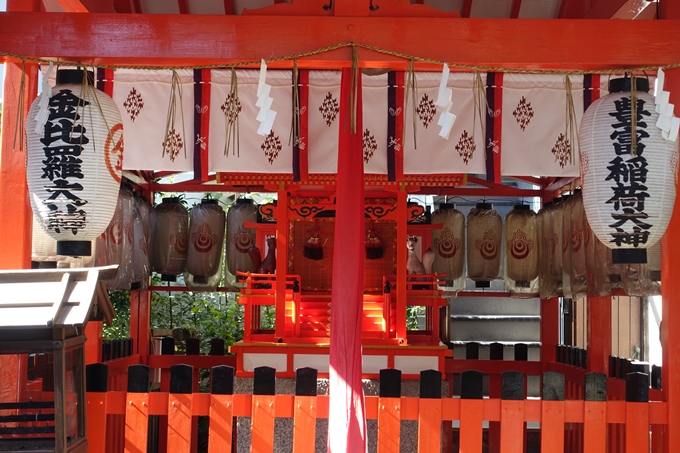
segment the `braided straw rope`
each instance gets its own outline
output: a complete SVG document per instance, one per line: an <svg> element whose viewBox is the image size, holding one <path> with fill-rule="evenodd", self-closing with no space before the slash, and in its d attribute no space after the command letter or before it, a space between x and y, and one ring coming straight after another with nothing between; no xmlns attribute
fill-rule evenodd
<svg viewBox="0 0 680 453"><path fill-rule="evenodd" d="M303 52L265 59L265 62L290 61L326 53L346 47L363 49L386 55L417 62L441 65L446 64L450 67L474 71L508 73L569 75L590 74L613 74L631 72L655 71L659 68L668 69L680 67L680 62L664 65L660 65L629 68L577 70L507 68L450 62L401 53L366 44L351 42L345 42ZM262 60L252 60L226 64L174 66L110 65L101 65L97 68L114 69L168 70L187 69L228 69L247 66L259 65ZM83 62L61 61L50 59L31 57L0 51L0 55L8 58L22 61L48 64L52 62L61 66L84 66Z"/></svg>

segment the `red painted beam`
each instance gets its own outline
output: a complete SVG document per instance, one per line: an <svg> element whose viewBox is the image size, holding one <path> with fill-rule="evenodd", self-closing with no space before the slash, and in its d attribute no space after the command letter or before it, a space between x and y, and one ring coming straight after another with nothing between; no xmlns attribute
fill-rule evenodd
<svg viewBox="0 0 680 453"><path fill-rule="evenodd" d="M80 0L56 0L56 8L64 12L83 13L89 13L88 9L82 4Z"/></svg>
<svg viewBox="0 0 680 453"><path fill-rule="evenodd" d="M87 14L65 13L0 13L0 51L34 57L53 56L95 64L176 65L223 64L287 56L352 41L409 55L465 64L501 66L508 68L544 68L597 69L664 65L680 62L680 21L538 20L408 18L316 17L312 20L306 17L182 15ZM351 53L347 47L300 59L299 67L341 67L349 64ZM368 50L359 50L362 66L405 68L407 63L405 59ZM293 63L289 60L281 63L272 62L269 67L288 67ZM627 49L612 53L611 49Z"/></svg>

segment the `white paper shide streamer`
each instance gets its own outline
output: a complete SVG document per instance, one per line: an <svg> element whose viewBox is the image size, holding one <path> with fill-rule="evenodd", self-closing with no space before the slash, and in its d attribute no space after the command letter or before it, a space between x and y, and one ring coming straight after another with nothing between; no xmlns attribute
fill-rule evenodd
<svg viewBox="0 0 680 453"><path fill-rule="evenodd" d="M452 105L452 89L447 87L448 80L450 71L448 65L444 63L437 99L435 103L437 110L441 112L437 123L441 128L439 135L448 141L449 135L455 121L456 115L450 112Z"/></svg>
<svg viewBox="0 0 680 453"><path fill-rule="evenodd" d="M270 135L277 112L271 109L273 101L273 98L270 96L271 86L266 83L266 78L267 66L263 58L261 61L260 74L258 84L256 106L260 108L259 112L256 119L260 122L257 132L259 135L263 136Z"/></svg>

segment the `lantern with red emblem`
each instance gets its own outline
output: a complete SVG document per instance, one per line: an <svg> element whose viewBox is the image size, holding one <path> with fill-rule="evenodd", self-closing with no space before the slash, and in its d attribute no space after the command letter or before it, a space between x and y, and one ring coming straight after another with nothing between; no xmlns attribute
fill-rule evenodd
<svg viewBox="0 0 680 453"><path fill-rule="evenodd" d="M432 213L432 224L442 224L442 229L433 231L432 236L433 240L434 258L432 266L433 272L437 274L445 274L446 290L456 292L464 289L465 283L465 218L462 212L456 209L455 204L443 203Z"/></svg>
<svg viewBox="0 0 680 453"><path fill-rule="evenodd" d="M210 288L214 289L218 284L221 278L222 247L224 242L226 218L224 210L219 205L216 199L205 199L192 209L190 219L188 252L187 253L187 271L185 275L185 281L190 289L199 289L206 290Z"/></svg>
<svg viewBox="0 0 680 453"><path fill-rule="evenodd" d="M236 200L229 209L227 213L226 244L226 254L227 268L230 274L235 276L237 272L251 272L255 271L252 260L248 252L255 244L255 231L244 224L257 221L258 208L252 199L241 198Z"/></svg>
<svg viewBox="0 0 680 453"><path fill-rule="evenodd" d="M507 214L505 219L506 265L506 274L505 283L510 296L517 298L530 298L538 296L538 232L536 215L528 205L515 205L513 210Z"/></svg>
<svg viewBox="0 0 680 453"><path fill-rule="evenodd" d="M468 225L467 234L467 267L468 277L476 282L476 287L490 287L490 281L501 278L502 238L502 218L490 203L477 203L475 208L469 212L467 221Z"/></svg>
<svg viewBox="0 0 680 453"><path fill-rule="evenodd" d="M177 275L181 274L186 270L188 234L188 211L181 203L178 197L163 198L162 203L155 207L154 233L151 260L154 271L160 274L163 281L176 281Z"/></svg>

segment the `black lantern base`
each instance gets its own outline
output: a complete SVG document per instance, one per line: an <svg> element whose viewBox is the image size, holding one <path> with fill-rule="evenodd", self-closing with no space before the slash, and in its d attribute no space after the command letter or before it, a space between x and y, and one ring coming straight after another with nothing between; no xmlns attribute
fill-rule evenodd
<svg viewBox="0 0 680 453"><path fill-rule="evenodd" d="M643 264L647 263L647 249L612 249L612 264Z"/></svg>
<svg viewBox="0 0 680 453"><path fill-rule="evenodd" d="M490 288L491 284L491 282L489 281L475 281L475 288Z"/></svg>
<svg viewBox="0 0 680 453"><path fill-rule="evenodd" d="M161 280L165 282L176 282L177 278L177 276L175 275L165 274L161 274Z"/></svg>
<svg viewBox="0 0 680 453"><path fill-rule="evenodd" d="M208 278L205 276L196 275L192 277L195 284L207 284L208 282Z"/></svg>
<svg viewBox="0 0 680 453"><path fill-rule="evenodd" d="M91 256L91 241L57 241L57 255L68 256Z"/></svg>

